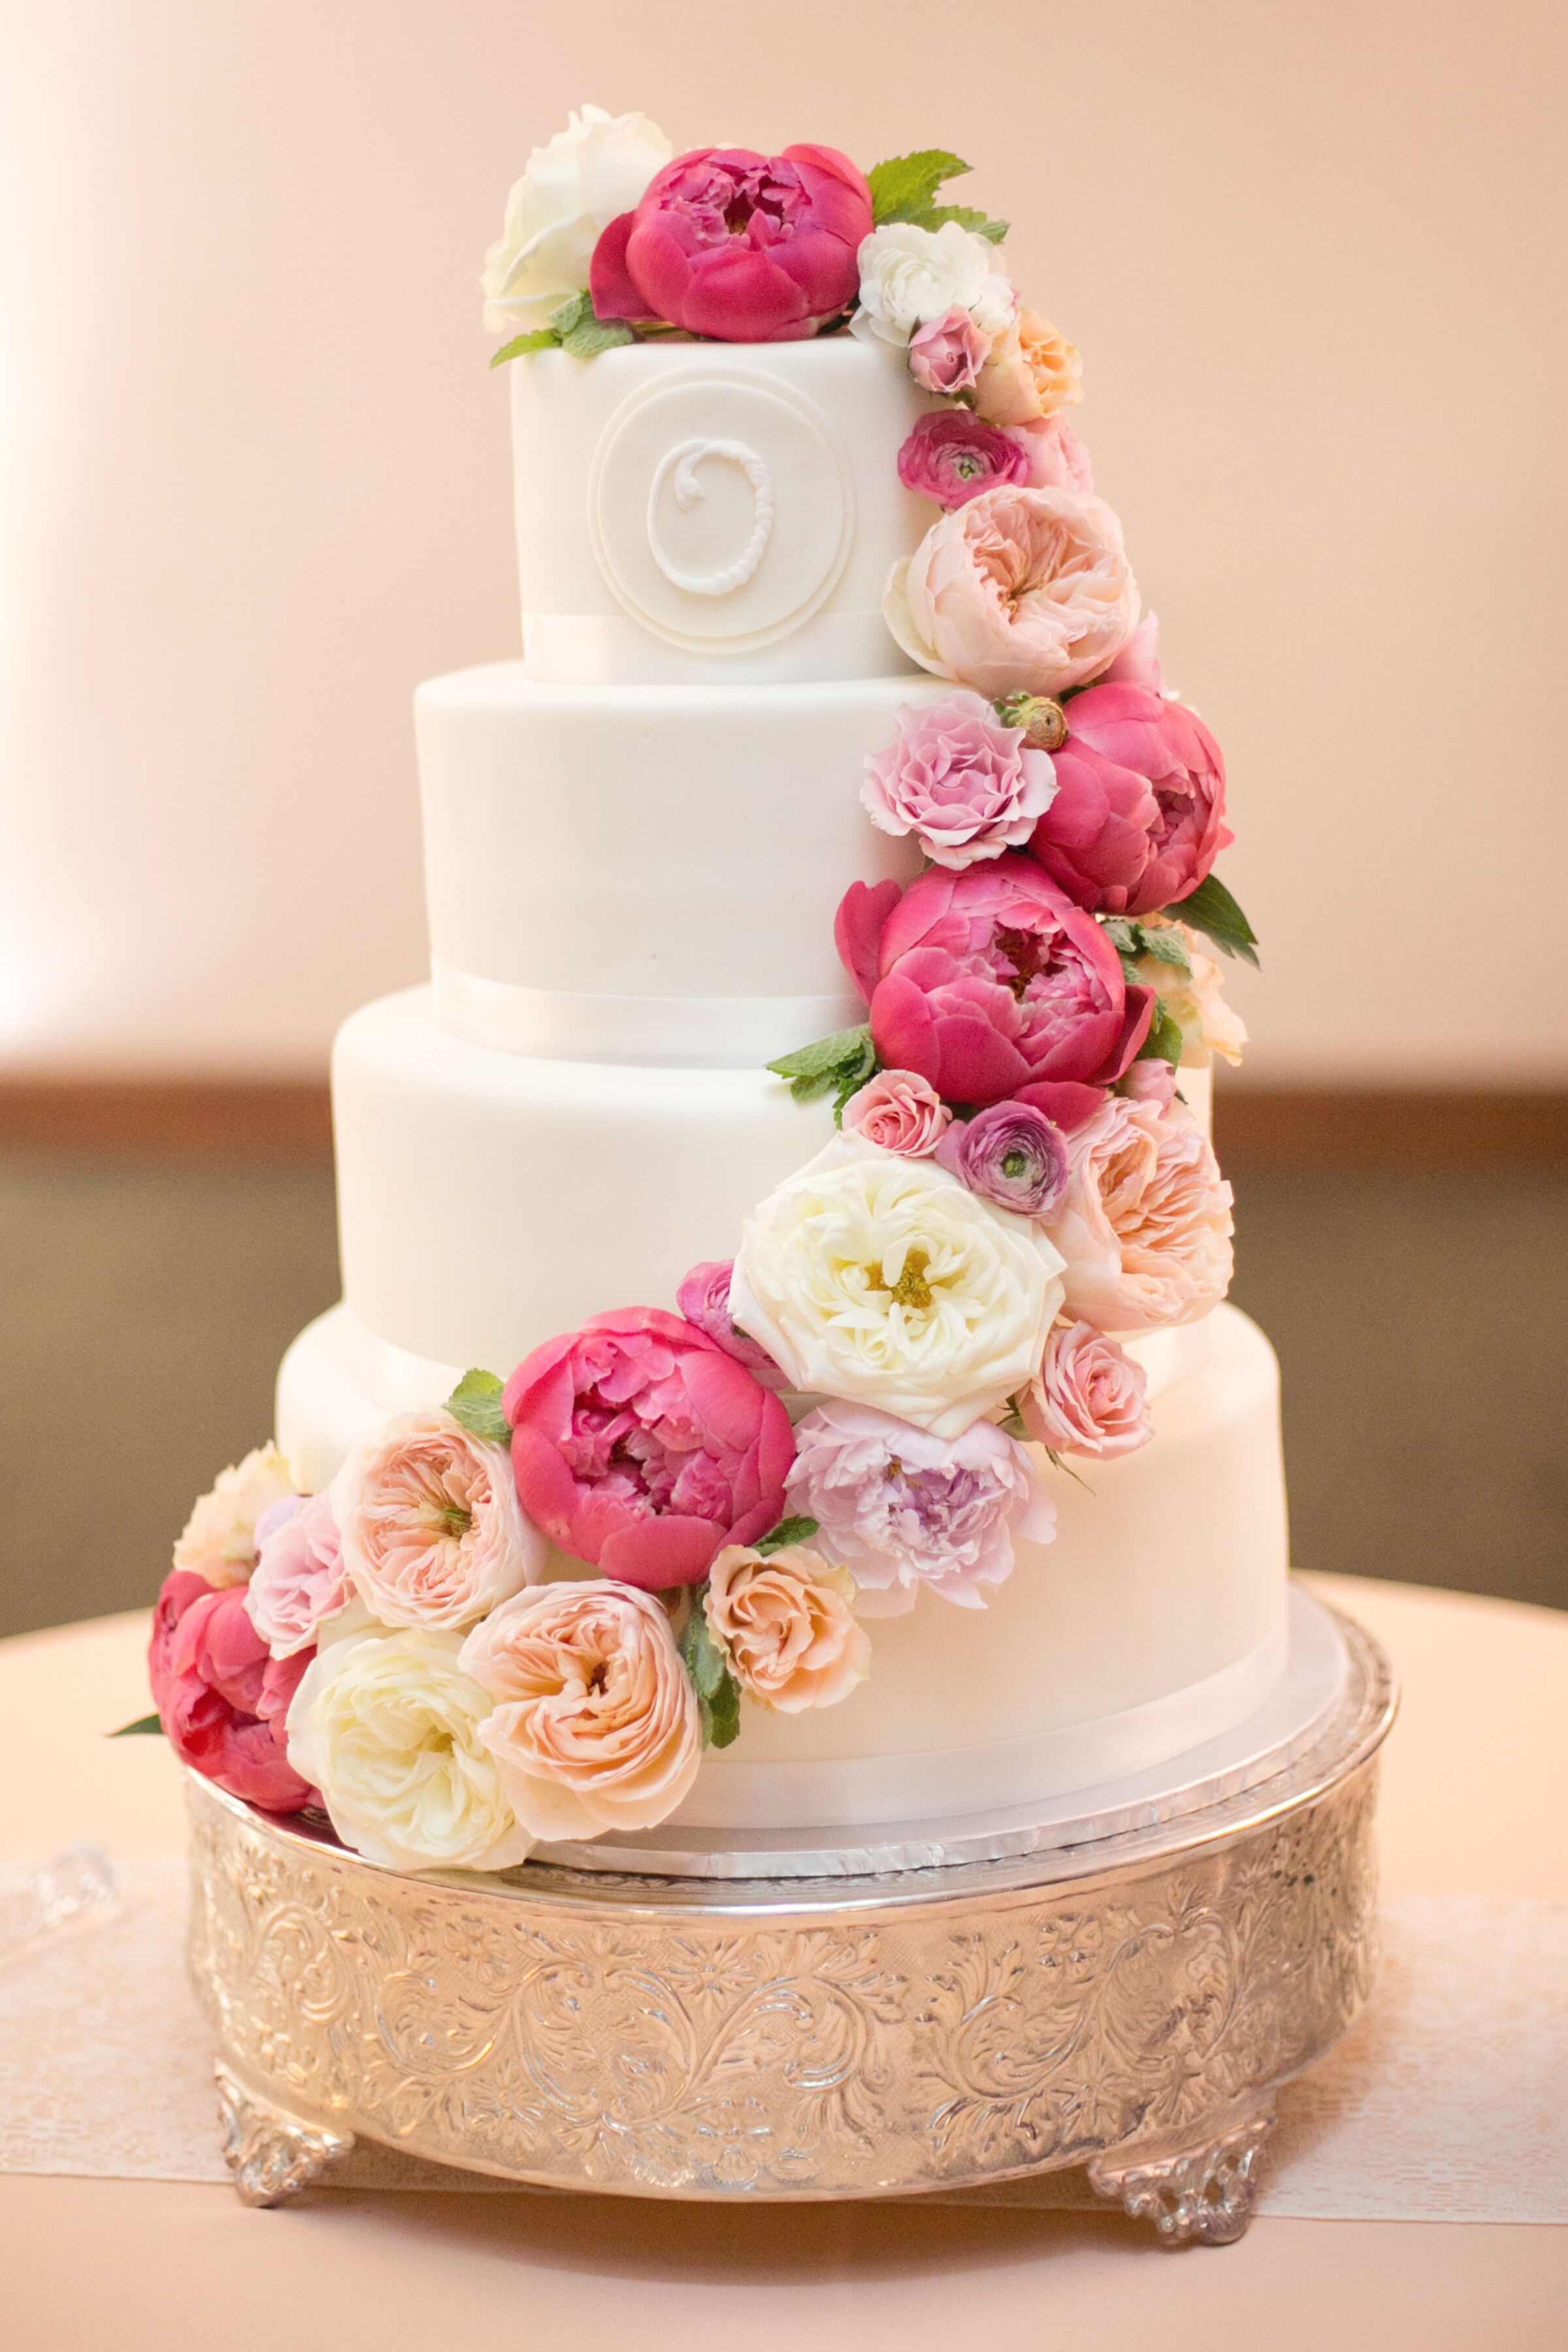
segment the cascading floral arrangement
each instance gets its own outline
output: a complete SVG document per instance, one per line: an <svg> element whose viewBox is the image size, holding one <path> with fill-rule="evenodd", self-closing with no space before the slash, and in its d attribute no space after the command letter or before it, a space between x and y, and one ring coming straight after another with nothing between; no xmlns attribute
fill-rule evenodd
<svg viewBox="0 0 1568 2352"><path fill-rule="evenodd" d="M1151 1437L1144 1368L1122 1340L1204 1316L1229 1286L1231 1193L1178 1089L1178 1071L1238 1056L1246 1032L1222 1002L1211 946L1256 961L1254 934L1212 867L1226 843L1224 760L1208 729L1167 687L1121 539L1066 412L1082 397L1079 352L1020 299L1001 263L1005 224L938 198L967 165L933 150L861 172L833 149L672 151L654 124L589 109L528 163L484 271L487 325L512 334L498 362L555 347L580 358L653 335L761 342L841 332L898 347L931 403L898 456L901 480L942 511L886 587L887 623L909 657L953 690L900 713L895 740L868 761L860 795L875 825L915 841L927 862L912 882L849 886L836 936L867 1021L769 1066L803 1102L833 1096L838 1133L747 1220L734 1258L692 1268L675 1306L610 1311L535 1349L508 1378L471 1370L443 1405L395 1416L361 1441L326 1492L302 1496L275 1446L226 1471L184 1529L155 1612L149 1659L157 1717L185 1761L241 1799L278 1813L321 1809L343 1843L392 1867L508 1869L538 1843L652 1826L680 1804L709 1747L735 1738L747 1704L788 1713L847 1701L870 1668L869 1623L928 1594L974 1610L1056 1523L1042 1465L1123 1456Z"/></svg>

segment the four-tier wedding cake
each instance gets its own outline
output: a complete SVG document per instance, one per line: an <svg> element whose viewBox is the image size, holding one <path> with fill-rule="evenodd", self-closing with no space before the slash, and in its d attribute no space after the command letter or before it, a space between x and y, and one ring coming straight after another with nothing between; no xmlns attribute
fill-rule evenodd
<svg viewBox="0 0 1568 2352"><path fill-rule="evenodd" d="M959 159L923 152L862 172L833 149L672 151L653 123L589 110L530 160L484 273L488 324L509 337L523 658L430 682L416 697L432 955L431 984L364 1007L342 1030L332 1067L344 1299L291 1348L279 1376L277 1441L224 1475L183 1533L155 1619L151 1673L163 1725L192 1766L264 1810L323 1812L345 1846L396 1868L508 1869L540 1849L588 1868L767 1843L866 1851L903 1825L1025 1811L1155 1767L1237 1727L1265 1703L1286 1662L1286 1534L1272 1351L1229 1306L1230 1198L1208 1144L1208 1064L1244 1035L1219 995L1216 952L1252 954L1252 932L1212 867L1227 839L1219 747L1168 685L1114 515L1072 425L1079 357L1010 283L998 223L948 197Z"/></svg>

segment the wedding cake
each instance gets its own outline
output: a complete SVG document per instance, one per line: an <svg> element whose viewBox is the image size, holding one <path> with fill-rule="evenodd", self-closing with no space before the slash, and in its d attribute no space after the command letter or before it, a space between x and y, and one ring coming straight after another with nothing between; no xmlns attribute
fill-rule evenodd
<svg viewBox="0 0 1568 2352"><path fill-rule="evenodd" d="M332 1066L344 1301L300 1335L281 1367L276 1441L223 1475L182 1535L153 1626L151 1675L163 1724L189 1764L264 1810L314 1814L367 1860L400 1868L510 1869L530 1854L677 1870L748 1841L868 1851L902 1824L1016 1812L1141 1773L1232 1730L1266 1704L1287 1661L1286 1532L1273 1354L1226 1292L1231 1201L1208 1143L1209 1062L1244 1041L1220 993L1218 953L1252 955L1252 932L1213 865L1228 838L1219 747L1163 677L1155 628L1069 413L1081 394L1079 353L1013 288L997 223L948 197L962 163L933 150L862 172L832 149L672 151L650 121L587 110L528 163L483 281L511 393L522 657L430 682L416 697L432 962L430 984L364 1007L343 1026Z"/></svg>

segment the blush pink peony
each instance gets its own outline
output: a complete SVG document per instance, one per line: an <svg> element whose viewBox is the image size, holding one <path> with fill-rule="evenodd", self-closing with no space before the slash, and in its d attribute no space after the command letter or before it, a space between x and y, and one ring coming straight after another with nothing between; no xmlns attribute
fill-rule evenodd
<svg viewBox="0 0 1568 2352"><path fill-rule="evenodd" d="M635 209L611 222L595 246L590 281L595 311L599 318L667 322L697 336L736 341L804 339L854 302L858 286L858 247L872 228L871 196L864 177L847 157L830 148L800 144L773 158L741 149L701 149L680 155L656 173Z"/></svg>
<svg viewBox="0 0 1568 2352"><path fill-rule="evenodd" d="M316 1791L288 1762L284 1718L312 1654L309 1651L275 1662L247 1611L243 1586L216 1589L197 1572L176 1569L165 1579L154 1612L147 1662L152 1693L165 1733L181 1759L237 1798L274 1812L289 1813L316 1800Z"/></svg>
<svg viewBox="0 0 1568 2352"><path fill-rule="evenodd" d="M765 1558L747 1547L726 1547L713 1563L703 1605L709 1628L743 1694L775 1711L791 1714L842 1702L869 1671L869 1643L853 1611L853 1578L805 1546L785 1546Z"/></svg>
<svg viewBox="0 0 1568 2352"><path fill-rule="evenodd" d="M775 1393L787 1385L785 1377L763 1347L737 1327L730 1312L730 1297L733 1274L733 1260L699 1264L684 1277L676 1293L679 1316L751 1372L759 1384Z"/></svg>
<svg viewBox="0 0 1568 2352"><path fill-rule="evenodd" d="M842 1130L903 1158L922 1158L933 1155L952 1117L929 1082L913 1072L894 1069L881 1071L858 1090L843 1108Z"/></svg>
<svg viewBox="0 0 1568 2352"><path fill-rule="evenodd" d="M1110 1333L1134 1332L1196 1320L1222 1299L1228 1287L1232 1265L1232 1195L1201 1129L1178 1105L1165 1109L1156 1098L1111 1095L1069 1140L1069 1174L1063 1200L1045 1225L1065 1260L1064 1301L1067 1314Z"/></svg>
<svg viewBox="0 0 1568 2352"><path fill-rule="evenodd" d="M947 509L953 509L994 486L1026 479L1029 461L1021 446L1010 436L980 422L966 409L957 407L921 417L900 448L897 466L905 487Z"/></svg>
<svg viewBox="0 0 1568 2352"><path fill-rule="evenodd" d="M1103 500L1078 491L1006 486L988 489L935 522L913 556L893 566L884 597L885 618L898 644L919 666L938 676L954 678L992 698L1018 691L1055 697L1092 678L1111 662L1138 623L1141 601L1124 553L1120 522Z"/></svg>
<svg viewBox="0 0 1568 2352"><path fill-rule="evenodd" d="M1088 450L1064 414L1058 414L1040 420L1005 428L1024 455L1026 468L1021 478L1027 487L1037 488L1062 488L1091 494L1094 487L1091 463Z"/></svg>
<svg viewBox="0 0 1568 2352"><path fill-rule="evenodd" d="M542 1538L522 1515L505 1448L473 1437L449 1412L426 1409L397 1415L376 1429L350 1454L331 1489L346 1573L372 1616L384 1625L447 1633L469 1625L544 1571L546 1549Z"/></svg>
<svg viewBox="0 0 1568 2352"><path fill-rule="evenodd" d="M329 1493L308 1497L289 1496L269 1507L257 1525L258 1560L245 1594L248 1614L275 1658L288 1657L314 1643L320 1626L346 1609L352 1595L342 1557L341 1539Z"/></svg>
<svg viewBox="0 0 1568 2352"><path fill-rule="evenodd" d="M961 874L931 868L901 893L897 884L853 885L839 908L835 931L841 957L869 1005L872 1038L885 1065L918 1072L949 1102L982 1105L1004 1099L1042 1081L1108 1086L1129 1066L1147 1033L1152 1003L1149 990L1126 987L1119 958L1105 932L1023 856L1010 854ZM1072 1122L1047 1097L1037 1106L1064 1127Z"/></svg>
<svg viewBox="0 0 1568 2352"><path fill-rule="evenodd" d="M1094 911L1139 916L1184 898L1204 880L1231 835L1224 824L1225 769L1219 747L1205 725L1184 705L1135 684L1099 684L1073 697L1067 708L1068 739L1053 759L1058 790L1031 838L1030 852L1076 903Z"/></svg>
<svg viewBox="0 0 1568 2352"><path fill-rule="evenodd" d="M1143 1367L1113 1340L1085 1321L1058 1326L1050 1335L1039 1373L1020 1398L1021 1415L1033 1439L1055 1452L1106 1460L1135 1451L1153 1433L1146 1400L1147 1377Z"/></svg>
<svg viewBox="0 0 1568 2352"><path fill-rule="evenodd" d="M973 386L991 347L991 338L984 332L967 309L955 305L941 317L917 327L909 342L909 367L916 383L933 394L952 398Z"/></svg>
<svg viewBox="0 0 1568 2352"><path fill-rule="evenodd" d="M784 1481L795 1452L790 1422L782 1405L747 1370L685 1320L658 1309L631 1308L594 1317L580 1330L543 1344L516 1370L503 1392L518 1489L526 1511L559 1547L616 1581L655 1591L700 1581L725 1542L747 1542L773 1524L782 1510Z"/></svg>
<svg viewBox="0 0 1568 2352"><path fill-rule="evenodd" d="M888 750L868 756L860 798L879 828L895 835L914 835L928 856L940 865L957 869L1028 842L1055 790L1050 757L1028 746L1023 729L1004 725L990 704L978 695L960 691L933 703L905 706L900 713L898 735Z"/></svg>

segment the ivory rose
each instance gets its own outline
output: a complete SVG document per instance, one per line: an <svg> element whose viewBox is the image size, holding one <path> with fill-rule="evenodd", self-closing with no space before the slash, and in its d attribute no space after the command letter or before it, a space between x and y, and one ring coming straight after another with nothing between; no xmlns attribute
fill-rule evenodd
<svg viewBox="0 0 1568 2352"><path fill-rule="evenodd" d="M788 1481L791 1507L819 1521L816 1542L826 1554L845 1563L855 1578L857 1611L867 1618L905 1612L923 1588L963 1607L975 1608L1014 1570L1016 1541L1047 1543L1055 1534L1055 1511L1026 1449L988 1420L978 1420L955 1439L940 1438L867 1405L833 1400L816 1408L798 1425L796 1462Z"/></svg>
<svg viewBox="0 0 1568 2352"><path fill-rule="evenodd" d="M237 1798L275 1812L294 1812L314 1798L311 1776L292 1769L285 1748L282 1722L308 1662L305 1656L275 1663L247 1612L243 1587L216 1588L194 1570L175 1569L166 1577L155 1609L148 1655L150 1686L164 1732L181 1759Z"/></svg>
<svg viewBox="0 0 1568 2352"><path fill-rule="evenodd" d="M504 333L542 326L564 299L588 287L591 257L600 234L613 219L634 207L654 175L671 157L670 141L647 117L633 113L613 118L601 108L586 105L544 148L533 150L509 197L502 236L488 251L482 279L487 331Z"/></svg>
<svg viewBox="0 0 1568 2352"><path fill-rule="evenodd" d="M912 557L893 565L884 595L884 615L898 644L920 667L995 698L1017 691L1055 697L1093 677L1110 664L1139 621L1140 597L1126 559L1120 522L1103 500L1079 491L1005 485L987 490L937 520Z"/></svg>
<svg viewBox="0 0 1568 2352"><path fill-rule="evenodd" d="M473 1437L448 1412L426 1409L397 1415L373 1431L350 1454L331 1488L346 1572L361 1599L378 1622L444 1631L467 1626L544 1571L545 1540L522 1515L506 1449Z"/></svg>
<svg viewBox="0 0 1568 2352"><path fill-rule="evenodd" d="M1108 1333L1133 1332L1196 1320L1224 1298L1231 1276L1232 1190L1222 1179L1206 1138L1178 1104L1163 1109L1156 1099L1111 1095L1070 1139L1067 1191L1047 1226L1065 1262L1063 1283L1065 1312Z"/></svg>
<svg viewBox="0 0 1568 2352"><path fill-rule="evenodd" d="M913 1072L883 1069L857 1092L843 1108L842 1130L889 1152L912 1159L931 1156L935 1150L952 1117L927 1080Z"/></svg>
<svg viewBox="0 0 1568 2352"><path fill-rule="evenodd" d="M944 1437L956 1437L1032 1374L1060 1300L1058 1254L1038 1225L987 1205L928 1159L910 1160L874 1150L854 1136L840 1138L770 1194L744 1226L731 1298L741 1325L763 1342L797 1390L865 1402Z"/></svg>
<svg viewBox="0 0 1568 2352"><path fill-rule="evenodd" d="M743 1367L684 1319L656 1309L630 1308L593 1318L579 1331L543 1344L516 1370L503 1392L518 1489L527 1512L562 1549L617 1581L654 1591L700 1581L725 1541L747 1541L772 1527L782 1510L784 1482L795 1448L784 1407ZM769 1338L742 1311L737 1272L730 1290L731 1317L764 1348Z"/></svg>
<svg viewBox="0 0 1568 2352"><path fill-rule="evenodd" d="M256 1561L255 1530L258 1521L269 1506L296 1491L285 1457L273 1444L254 1450L220 1475L212 1490L199 1499L174 1549L173 1568L195 1574L215 1588L247 1581Z"/></svg>
<svg viewBox="0 0 1568 2352"><path fill-rule="evenodd" d="M1142 915L1182 899L1201 883L1232 835L1224 824L1225 767L1219 747L1204 723L1182 703L1137 685L1101 682L1073 697L1067 707L1068 740L1053 757L1058 790L1031 838L1030 852L1070 897L1092 911Z"/></svg>
<svg viewBox="0 0 1568 2352"><path fill-rule="evenodd" d="M461 1635L407 1627L396 1633L373 1632L319 1651L301 1678L288 1713L289 1758L296 1771L317 1785L337 1835L365 1858L395 1869L458 1868L499 1872L524 1861L534 1840L518 1822L504 1787L500 1767L479 1737L479 1725L490 1710L490 1695L460 1666Z"/></svg>
<svg viewBox="0 0 1568 2352"><path fill-rule="evenodd" d="M977 413L989 423L1005 426L1026 425L1054 415L1082 399L1080 354L1051 324L1026 307L1019 310L1015 320L994 338L974 389Z"/></svg>
<svg viewBox="0 0 1568 2352"><path fill-rule="evenodd" d="M919 330L940 320L945 327L954 310L964 313L986 343L1009 328L1016 311L1016 296L1007 280L996 268L996 250L986 241L951 220L933 231L905 222L885 224L868 234L858 250L859 305L850 327L857 337L908 347Z"/></svg>
<svg viewBox="0 0 1568 2352"><path fill-rule="evenodd" d="M1029 473L1029 457L1014 437L979 421L964 408L956 407L921 417L900 448L897 467L905 487L947 509L954 509L998 483L1025 482Z"/></svg>
<svg viewBox="0 0 1568 2352"><path fill-rule="evenodd" d="M690 1270L678 1288L677 1303L680 1317L749 1370L761 1386L775 1393L785 1385L783 1374L760 1346L736 1326L730 1313L730 1292L733 1271L733 1261L704 1262Z"/></svg>
<svg viewBox="0 0 1568 2352"><path fill-rule="evenodd" d="M1023 730L1003 724L992 706L978 695L957 691L935 703L907 705L900 711L895 742L867 758L860 799L880 830L897 835L914 833L926 855L943 866L958 869L1028 841L1056 787L1049 756L1028 746Z"/></svg>
<svg viewBox="0 0 1568 2352"><path fill-rule="evenodd" d="M1146 1401L1147 1376L1143 1367L1113 1340L1085 1321L1058 1326L1050 1336L1039 1372L1020 1396L1020 1412L1032 1438L1055 1452L1106 1460L1140 1448L1153 1433Z"/></svg>
<svg viewBox="0 0 1568 2352"><path fill-rule="evenodd" d="M709 1629L744 1695L776 1711L792 1714L844 1701L869 1672L870 1644L853 1611L854 1581L847 1570L831 1566L814 1550L799 1545L783 1547L766 1558L745 1547L726 1547L713 1564L703 1603Z"/></svg>
<svg viewBox="0 0 1568 2352"><path fill-rule="evenodd" d="M479 1736L498 1762L518 1822L542 1840L591 1838L608 1831L647 1828L664 1819L690 1790L701 1758L699 1708L662 1605L648 1594L624 1584L595 1580L538 1585L508 1601L468 1635L459 1664L492 1696L492 1710L479 1722Z"/></svg>
<svg viewBox="0 0 1568 2352"><path fill-rule="evenodd" d="M329 1494L323 1493L309 1497L290 1496L270 1506L257 1525L258 1563L245 1592L249 1617L275 1658L289 1658L315 1643L320 1627L347 1608L351 1591L342 1562L341 1538Z"/></svg>
<svg viewBox="0 0 1568 2352"><path fill-rule="evenodd" d="M952 398L973 385L990 346L989 338L983 334L967 310L956 305L940 318L930 320L917 329L910 340L909 364L911 376L921 388L939 396Z"/></svg>
<svg viewBox="0 0 1568 2352"><path fill-rule="evenodd" d="M1145 932L1161 931L1179 940L1186 966L1149 952L1139 958L1137 967L1141 979L1153 990L1168 1015L1174 1021L1182 1034L1181 1067L1208 1067L1215 1053L1232 1065L1239 1065L1248 1034L1242 1019L1225 1001L1218 961L1205 951L1196 934L1187 925L1144 922Z"/></svg>

